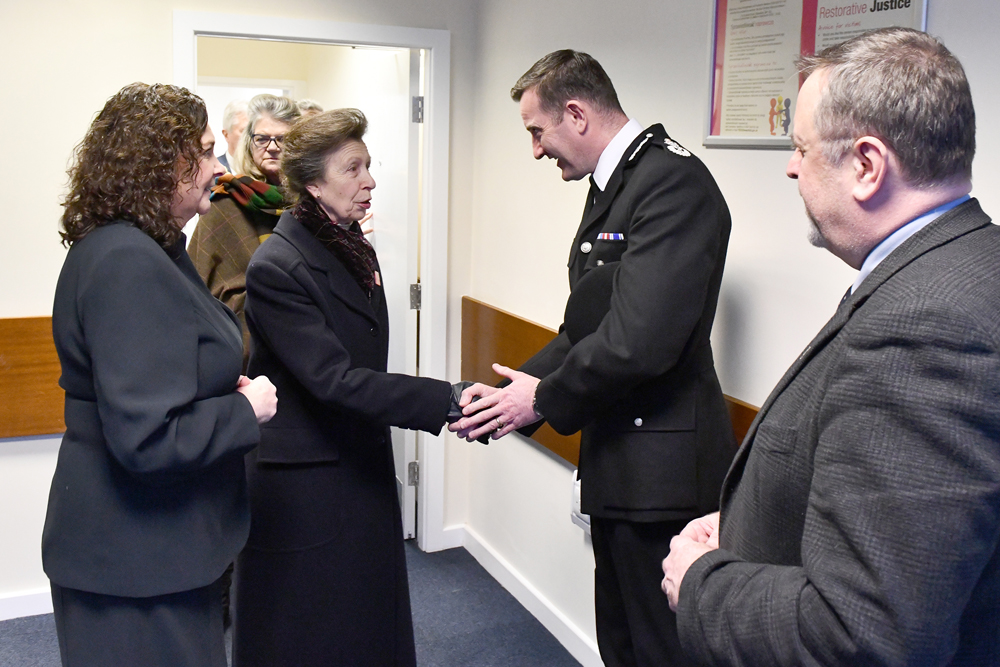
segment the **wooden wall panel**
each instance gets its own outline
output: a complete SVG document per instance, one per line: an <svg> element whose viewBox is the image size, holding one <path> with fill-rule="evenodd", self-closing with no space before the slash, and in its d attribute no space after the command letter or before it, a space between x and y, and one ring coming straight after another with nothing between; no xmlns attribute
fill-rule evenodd
<svg viewBox="0 0 1000 667"><path fill-rule="evenodd" d="M64 393L58 385L60 369L51 334L51 317L0 319L0 438L55 434L65 431L63 416ZM462 301L462 378L494 385L502 379L490 369L494 361L516 369L555 336L555 331L465 296ZM545 424L534 434L533 439L574 465L578 464L580 435L561 436ZM737 440L742 441L758 409L728 395L726 399Z"/></svg>
<svg viewBox="0 0 1000 667"><path fill-rule="evenodd" d="M64 393L57 383L61 372L52 337L51 317L0 319L0 438L8 438L61 433L66 430L63 419Z"/></svg>
<svg viewBox="0 0 1000 667"><path fill-rule="evenodd" d="M496 362L512 368L518 367L543 347L556 335L555 331L469 297L462 297L462 379L494 385L503 379L492 371L492 363ZM574 465L578 465L579 458L580 434L565 436L558 434L546 423L531 436L538 442Z"/></svg>
<svg viewBox="0 0 1000 667"><path fill-rule="evenodd" d="M462 297L462 379L494 385L503 379L492 371L491 364L497 362L509 367L516 368L538 351L556 335L555 331L469 297ZM580 433L562 437L546 423L534 434L533 439L574 465L578 465L579 457ZM737 442L741 443L757 412L757 408L740 400L725 396Z"/></svg>
<svg viewBox="0 0 1000 667"><path fill-rule="evenodd" d="M738 399L726 395L725 397L737 443L742 443L754 419L756 418L759 408Z"/></svg>

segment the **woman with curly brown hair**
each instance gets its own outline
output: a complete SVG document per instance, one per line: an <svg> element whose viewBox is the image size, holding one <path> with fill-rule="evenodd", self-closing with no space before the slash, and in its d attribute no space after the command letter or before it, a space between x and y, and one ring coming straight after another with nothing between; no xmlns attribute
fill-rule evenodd
<svg viewBox="0 0 1000 667"><path fill-rule="evenodd" d="M260 441L259 425L276 414L275 389L267 379L241 377L242 347L238 319L209 294L184 251L183 224L196 213L208 210L210 185L224 171L214 155L214 141L202 100L181 87L135 83L110 98L76 151L63 218L63 241L70 246L57 286L53 311L53 333L62 368L66 429L53 478L42 542L43 565L50 582L63 667L120 665L226 667L218 579L244 544L250 527L243 455Z"/></svg>

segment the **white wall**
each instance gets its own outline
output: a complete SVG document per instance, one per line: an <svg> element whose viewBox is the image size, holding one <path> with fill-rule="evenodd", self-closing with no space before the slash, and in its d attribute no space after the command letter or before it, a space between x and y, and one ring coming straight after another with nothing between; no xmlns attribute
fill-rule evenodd
<svg viewBox="0 0 1000 667"><path fill-rule="evenodd" d="M48 581L41 569L40 553L41 529L43 524L50 482L60 441L59 437L42 437L0 440L0 533L3 537L0 549L0 619L45 613L51 609Z"/></svg>

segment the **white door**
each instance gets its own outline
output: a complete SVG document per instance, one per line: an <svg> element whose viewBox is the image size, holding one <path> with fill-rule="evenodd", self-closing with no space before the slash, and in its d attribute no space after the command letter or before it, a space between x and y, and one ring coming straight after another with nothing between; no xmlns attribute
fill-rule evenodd
<svg viewBox="0 0 1000 667"><path fill-rule="evenodd" d="M420 86L421 49L323 45L308 48L338 51L336 58L313 58L312 76L319 80L311 82L309 93L324 103L326 108L353 107L360 109L368 119L368 130L364 139L372 159L371 170L376 186L372 194L372 233L367 236L377 251L388 309L390 334L388 372L418 375L418 311L410 309L410 286L419 281L419 124L412 123L411 98ZM398 492L402 510L404 538L416 537L416 486L410 484L409 465L416 460L417 434L413 431L391 428Z"/></svg>
<svg viewBox="0 0 1000 667"><path fill-rule="evenodd" d="M397 86L390 93L385 76L379 95L382 99L362 109L368 115L370 126L367 143L372 159L372 174L376 181L372 207L374 232L369 235L378 254L389 313L390 327L389 372L417 375L418 310L411 309L411 286L419 283L419 256L418 175L419 161L418 125L411 118L411 98L419 84L420 50L394 50ZM416 470L410 466L416 461L417 432L393 427L391 431L398 494L402 512L404 538L413 538L416 534Z"/></svg>
<svg viewBox="0 0 1000 667"><path fill-rule="evenodd" d="M411 275L409 313L406 323L405 345L408 367L413 369L413 375L419 375L420 305L421 267L420 246L421 231L420 202L420 190L423 137L423 91L424 51L411 48L409 60L408 95L407 171L408 179L408 209L411 254L410 259ZM394 436L394 459L396 463L397 485L402 509L404 538L408 539L416 537L417 497L421 434L413 431L407 431L407 439L398 444ZM419 111L414 108L419 98Z"/></svg>
<svg viewBox="0 0 1000 667"><path fill-rule="evenodd" d="M388 50L358 49L353 53L360 78L357 85L358 97L349 101L365 113L370 123L366 141L372 159L371 172L376 182L372 207L374 232L368 236L378 255L389 313L390 327L389 372L418 375L418 310L411 309L411 286L419 283L419 124L412 122L412 96L418 94L421 57L420 50ZM416 473L417 432L393 427L391 431L398 494L402 510L404 538L416 537Z"/></svg>

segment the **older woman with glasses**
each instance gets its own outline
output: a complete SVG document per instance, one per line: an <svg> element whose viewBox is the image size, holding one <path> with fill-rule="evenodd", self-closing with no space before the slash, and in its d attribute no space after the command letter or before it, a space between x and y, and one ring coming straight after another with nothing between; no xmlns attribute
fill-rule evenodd
<svg viewBox="0 0 1000 667"><path fill-rule="evenodd" d="M247 109L248 124L234 158L232 173L221 176L213 189L211 210L201 216L193 233L188 251L199 273L213 295L232 309L241 320L244 340L244 368L249 355L249 335L246 329L244 313L246 268L254 251L272 232L285 204L281 186L280 164L285 135L301 115L298 105L291 98L262 94L251 99Z"/></svg>
<svg viewBox="0 0 1000 667"><path fill-rule="evenodd" d="M60 385L65 391L65 431L54 474L42 538L42 561L51 584L56 629L63 666L226 667L219 578L244 544L251 525L243 456L260 442L259 425L276 413L275 387L263 376L251 381L241 375L242 348L238 319L208 292L184 250L183 226L194 214L208 212L211 183L224 171L214 154L214 138L202 100L181 87L135 83L109 98L76 151L63 218L63 239L70 247L56 286L52 323L61 369Z"/></svg>

